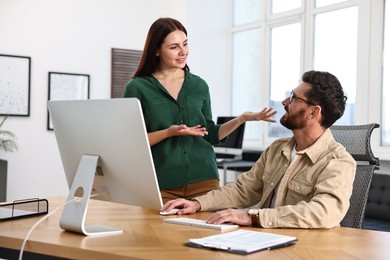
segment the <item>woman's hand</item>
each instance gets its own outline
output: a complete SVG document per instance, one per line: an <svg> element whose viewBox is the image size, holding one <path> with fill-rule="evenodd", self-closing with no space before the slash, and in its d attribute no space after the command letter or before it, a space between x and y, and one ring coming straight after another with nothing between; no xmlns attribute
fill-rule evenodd
<svg viewBox="0 0 390 260"><path fill-rule="evenodd" d="M220 140L221 140L227 136L240 126L242 124L248 121L260 121L262 120L268 122L277 122L271 117L274 116L277 112L278 111L274 111L273 108L264 108L262 111L258 112L245 112L233 119L221 125L219 129L218 136Z"/></svg>
<svg viewBox="0 0 390 260"><path fill-rule="evenodd" d="M173 125L168 128L168 135L171 136L190 136L188 135L195 136L204 136L208 134L208 133L205 127L200 126L202 125L198 125L191 127L189 127L183 124L181 125Z"/></svg>
<svg viewBox="0 0 390 260"><path fill-rule="evenodd" d="M277 121L272 118L277 112L278 111L274 111L273 108L264 108L262 111L258 112L245 112L242 114L241 115L244 119L244 121L260 121L260 120L268 122L275 122Z"/></svg>
<svg viewBox="0 0 390 260"><path fill-rule="evenodd" d="M185 126L187 125L181 124L183 125L172 125L168 128L161 130L153 132L149 132L148 135L149 142L151 146L152 146L168 138L175 136L202 136L202 137L208 134L205 127L198 125L191 127Z"/></svg>

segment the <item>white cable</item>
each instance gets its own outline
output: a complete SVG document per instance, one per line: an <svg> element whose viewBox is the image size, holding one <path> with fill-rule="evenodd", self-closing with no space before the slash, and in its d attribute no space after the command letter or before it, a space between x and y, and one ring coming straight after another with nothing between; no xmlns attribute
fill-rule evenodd
<svg viewBox="0 0 390 260"><path fill-rule="evenodd" d="M42 222L50 216L60 209L73 202L77 199L75 198L62 204L56 208L51 212L43 217L39 220L31 227L29 231L25 237L21 247L19 256L19 260L22 260L23 254L24 249L28 239L31 234L36 227ZM103 193L94 194L89 197L91 198L102 195L108 193L106 192L101 192Z"/></svg>

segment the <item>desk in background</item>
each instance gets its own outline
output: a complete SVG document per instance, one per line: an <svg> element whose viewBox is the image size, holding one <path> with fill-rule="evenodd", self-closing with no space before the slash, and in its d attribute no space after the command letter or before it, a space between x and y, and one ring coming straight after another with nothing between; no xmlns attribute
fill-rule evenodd
<svg viewBox="0 0 390 260"><path fill-rule="evenodd" d="M51 255L64 258L89 259L173 259L255 259L261 258L282 260L287 259L368 259L372 260L381 259L387 259L390 255L390 248L388 244L390 240L390 232L385 232L338 227L328 230L282 229L270 229L244 228L265 232L294 236L298 238L298 242L294 246L272 250L261 251L247 256L242 256L221 252L187 247L183 245L190 238L198 238L220 233L218 231L165 223L161 222L165 216L160 216L156 210L120 204L91 200L88 211L87 224L100 224L119 227L124 229L124 233L115 235L92 236L88 237L64 231L59 228L60 210L39 225L31 235L26 246L25 251L46 255ZM39 218L35 217L0 223L0 247L19 250L25 236L30 228ZM65 198L49 198L50 211L65 202ZM187 217L204 219L210 216L210 212L200 212ZM2 255L0 249L0 257L7 257Z"/></svg>
<svg viewBox="0 0 390 260"><path fill-rule="evenodd" d="M217 161L217 167L223 170L223 181L222 185L225 186L227 183L227 176L228 170L230 170L238 172L244 172L250 170L251 168L254 164L259 158L262 153L262 151L258 150L243 150L242 157L241 159L235 160L237 159L229 160L231 159L221 160Z"/></svg>

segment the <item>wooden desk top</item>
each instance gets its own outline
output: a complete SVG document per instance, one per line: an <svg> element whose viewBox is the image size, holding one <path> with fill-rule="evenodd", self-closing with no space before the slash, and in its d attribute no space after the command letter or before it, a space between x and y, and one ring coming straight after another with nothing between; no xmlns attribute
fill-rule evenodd
<svg viewBox="0 0 390 260"><path fill-rule="evenodd" d="M39 225L32 233L25 247L25 251L68 258L85 259L177 259L237 259L241 258L256 259L263 257L267 259L367 259L388 259L390 255L390 232L383 232L339 227L328 230L282 229L253 229L259 231L288 235L297 237L298 241L294 246L272 250L267 250L244 256L223 252L187 247L183 245L190 238L197 238L221 233L215 230L164 223L162 221L165 217L158 214L157 210L148 209L140 207L91 200L89 207L86 224L100 224L118 227L124 229L123 234L95 236L85 236L64 231L59 226L59 219L63 210L60 210ZM31 226L35 224L39 217L34 217L16 220L0 222L0 246L19 250L25 237ZM66 199L62 198L49 198L49 207L50 211L62 204ZM202 212L186 216L204 219L212 213Z"/></svg>

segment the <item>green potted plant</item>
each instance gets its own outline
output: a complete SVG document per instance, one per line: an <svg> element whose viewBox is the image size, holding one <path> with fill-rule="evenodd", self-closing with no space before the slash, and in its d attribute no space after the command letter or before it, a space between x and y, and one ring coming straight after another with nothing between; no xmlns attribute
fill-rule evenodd
<svg viewBox="0 0 390 260"><path fill-rule="evenodd" d="M5 130L2 129L2 127L8 116L5 116L1 122L0 125L0 151L11 152L13 152L17 150L17 146L15 140L15 136L12 132Z"/></svg>
<svg viewBox="0 0 390 260"><path fill-rule="evenodd" d="M5 130L1 129L8 116L6 116L1 120L0 125L0 151L9 152L13 152L17 150L18 149L15 140L15 136L12 132ZM6 201L7 176L7 161L5 160L0 159L0 202L5 201Z"/></svg>

